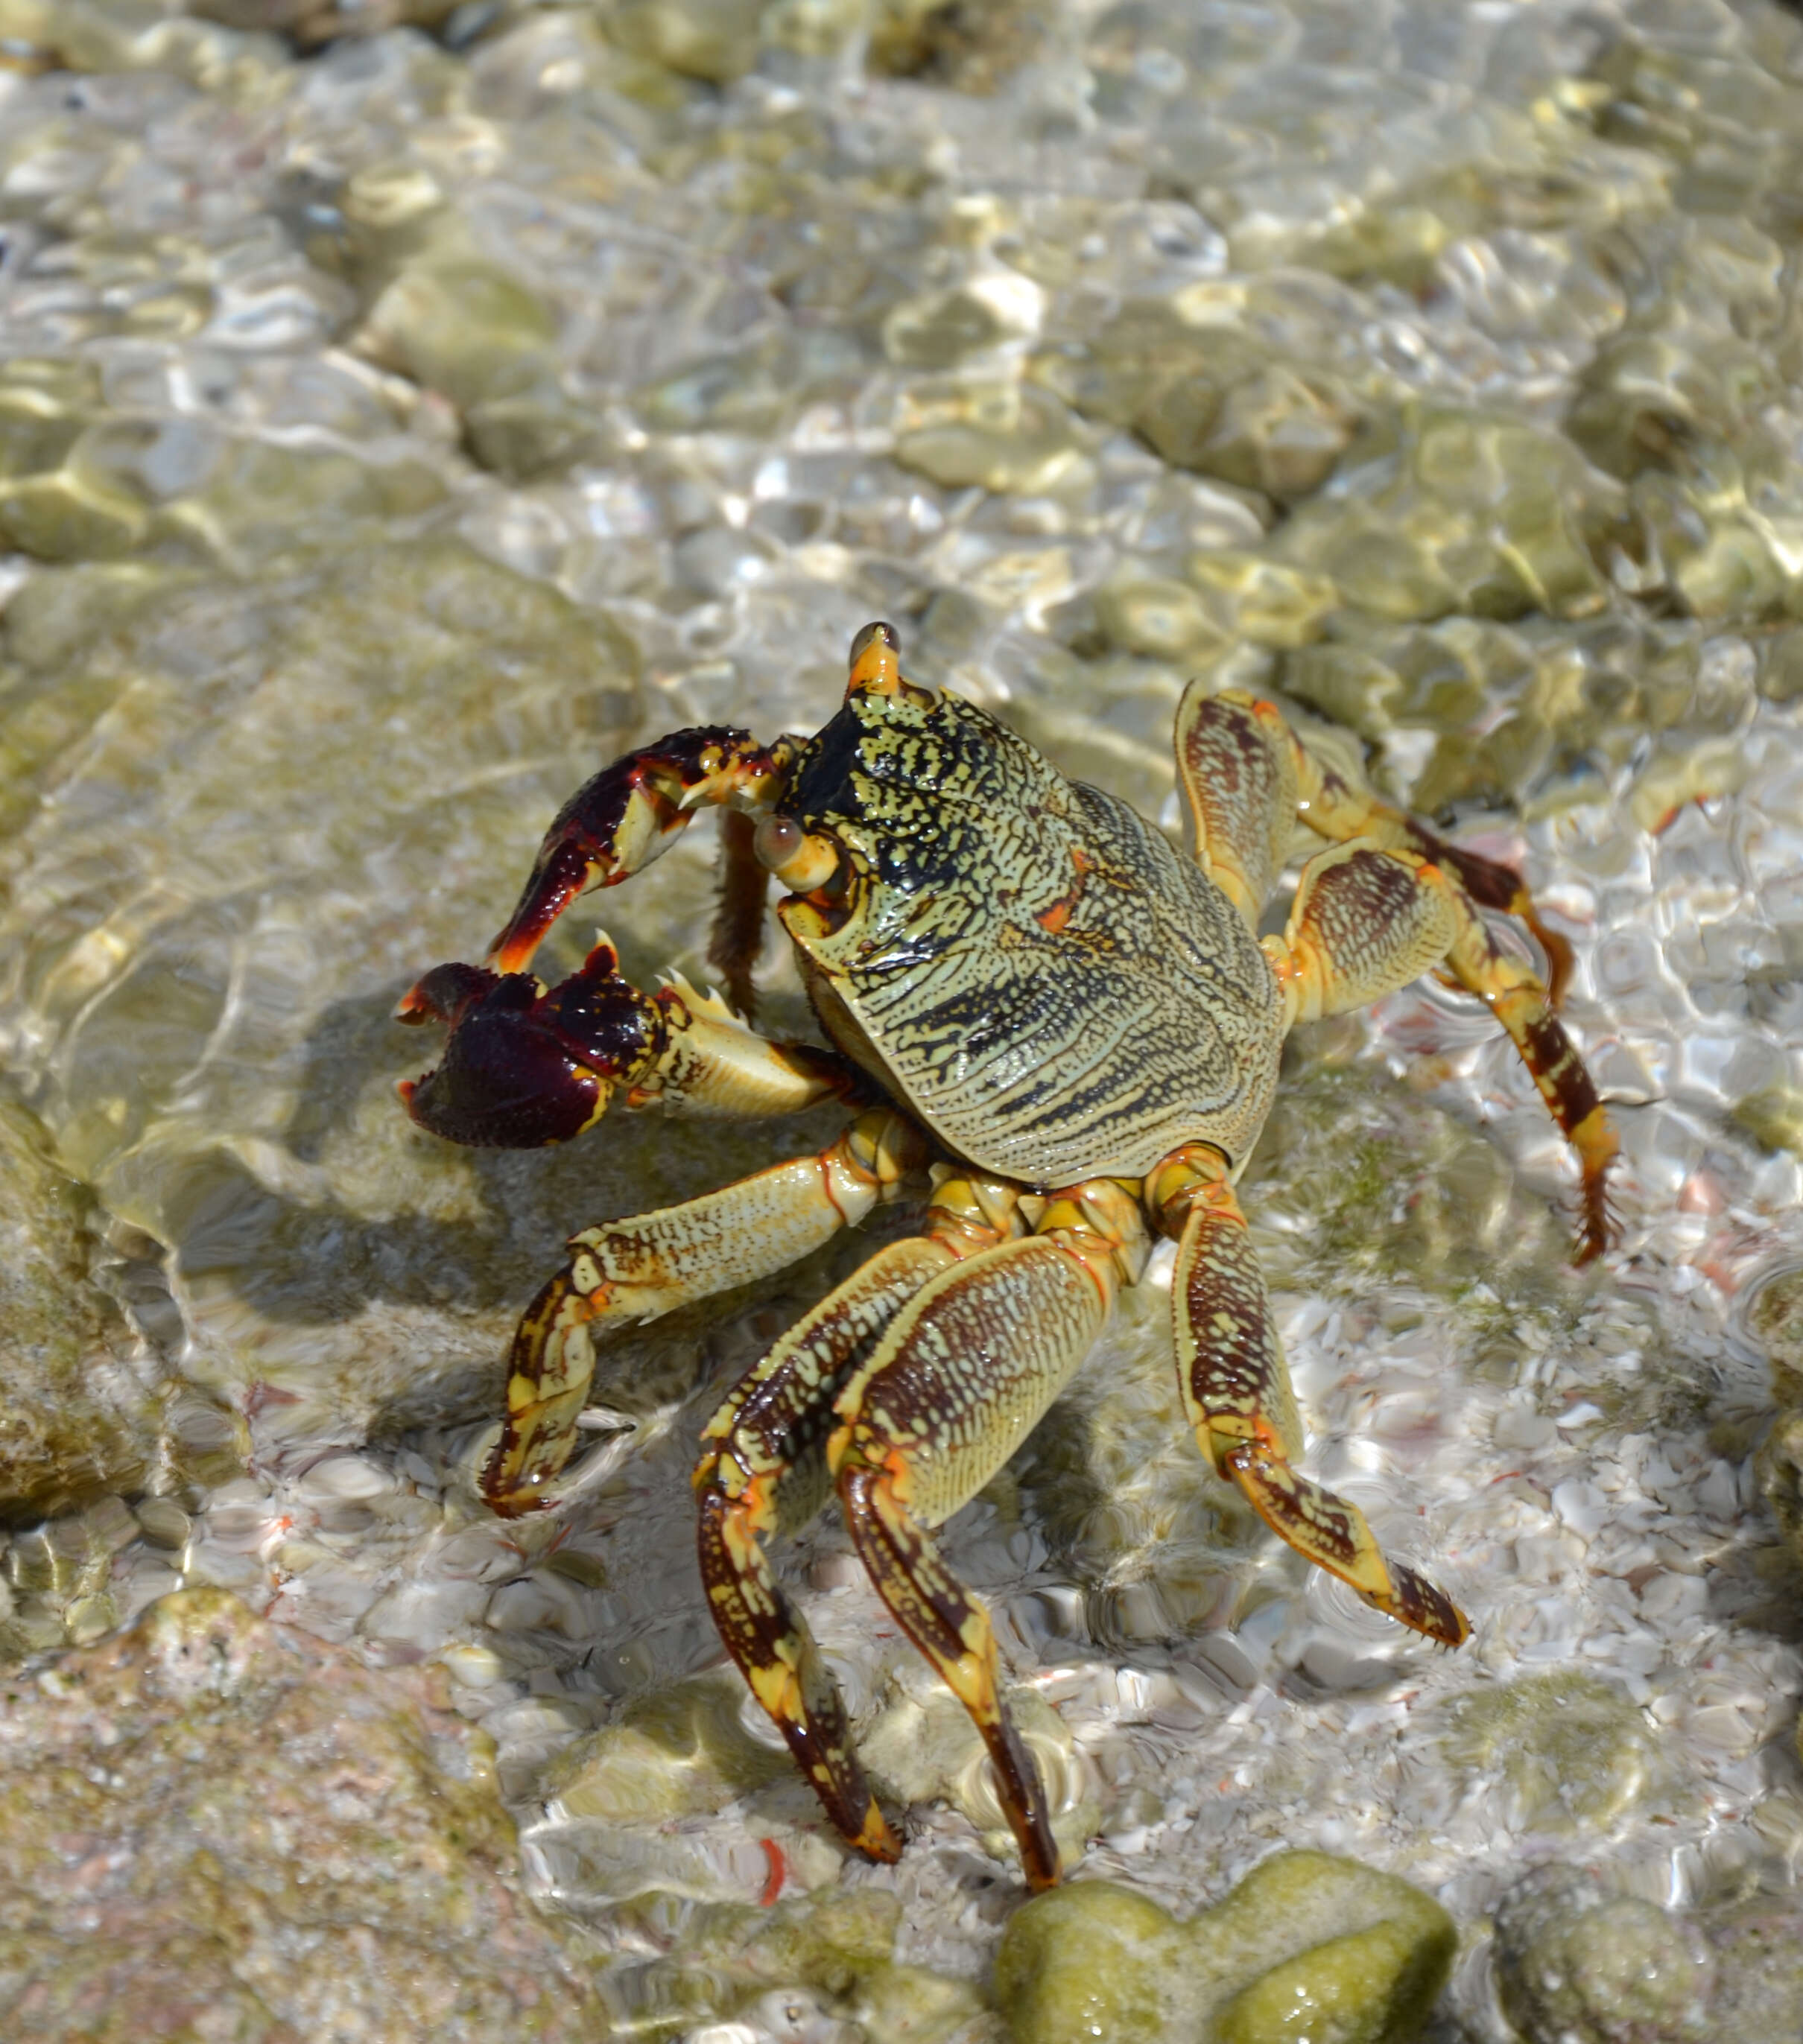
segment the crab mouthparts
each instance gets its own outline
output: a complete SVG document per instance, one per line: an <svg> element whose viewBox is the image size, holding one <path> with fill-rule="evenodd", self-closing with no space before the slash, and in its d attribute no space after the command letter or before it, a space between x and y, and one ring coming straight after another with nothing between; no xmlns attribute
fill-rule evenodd
<svg viewBox="0 0 1803 2044"><path fill-rule="evenodd" d="M600 1116L613 1091L647 1069L663 1047L663 1025L657 1005L617 974L616 954L602 944L574 976L548 990L533 976L453 962L429 971L398 1004L395 1018L410 1025L438 1021L451 1028L442 1060L417 1080L402 1080L397 1089L411 1119L445 1140L474 1147L532 1147L561 1142L582 1133Z"/></svg>

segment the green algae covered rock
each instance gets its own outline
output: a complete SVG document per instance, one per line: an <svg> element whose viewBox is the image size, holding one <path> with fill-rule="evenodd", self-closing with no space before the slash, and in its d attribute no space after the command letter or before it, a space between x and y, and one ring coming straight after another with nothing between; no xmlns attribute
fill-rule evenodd
<svg viewBox="0 0 1803 2044"><path fill-rule="evenodd" d="M440 1670L370 1671L353 1654L257 1618L229 1594L209 1589L166 1596L122 1639L67 1657L39 1679L0 1687L0 1979L6 1981L10 2038L263 2039L311 2035L425 2036L470 2044L502 2036L546 2044L606 2034L594 1989L521 1892L514 1832L496 1788L489 1740L449 1711ZM106 1932L94 1935L95 1877L103 1868Z"/></svg>
<svg viewBox="0 0 1803 2044"><path fill-rule="evenodd" d="M1152 2044L1161 2037L1189 1950L1184 1927L1155 1903L1113 1881L1096 1881L1071 1883L1028 1903L1009 1924L996 1963L994 1992L1019 2044L1072 2044L1079 2039L1109 2039L1115 2044Z"/></svg>
<svg viewBox="0 0 1803 2044"><path fill-rule="evenodd" d="M1708 2016L1716 1962L1695 1925L1638 1896L1609 1894L1594 1875L1574 1868L1539 1869L1511 1892L1497 1918L1497 1975L1501 2004L1509 2019L1532 2044L1688 2044L1719 2034Z"/></svg>
<svg viewBox="0 0 1803 2044"><path fill-rule="evenodd" d="M1282 2044L1306 2034L1313 2044L1402 2044L1418 2034L1449 1971L1456 1939L1453 1923L1438 1904L1403 1881L1333 1856L1299 1850L1268 1859L1217 1906L1184 1923L1123 1885L1080 1881L1032 1900L1009 1923L997 1962L994 1991L1017 2044L1156 2044L1179 2038L1203 2044Z"/></svg>
<svg viewBox="0 0 1803 2044"><path fill-rule="evenodd" d="M755 60L766 0L624 0L609 18L610 30L624 48L683 75L715 85L728 83L748 72Z"/></svg>
<svg viewBox="0 0 1803 2044"><path fill-rule="evenodd" d="M141 1489L157 1442L160 1403L138 1374L133 1338L117 1304L92 1282L90 1274L94 1206L90 1193L60 1166L45 1130L24 1105L0 1090L0 1521L21 1521L69 1512L112 1491Z"/></svg>
<svg viewBox="0 0 1803 2044"><path fill-rule="evenodd" d="M1452 1769L1472 1785L1497 1783L1520 1819L1537 1831L1579 1831L1608 1825L1647 1796L1660 1779L1658 1752L1642 1713L1621 1690L1595 1677L1563 1669L1472 1690L1451 1699L1444 1708L1442 1754Z"/></svg>

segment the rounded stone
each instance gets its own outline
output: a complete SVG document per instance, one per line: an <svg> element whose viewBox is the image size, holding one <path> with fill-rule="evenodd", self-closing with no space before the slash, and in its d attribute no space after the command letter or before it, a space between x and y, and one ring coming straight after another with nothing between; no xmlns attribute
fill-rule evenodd
<svg viewBox="0 0 1803 2044"><path fill-rule="evenodd" d="M1539 1869L1509 1893L1496 1918L1496 1968L1499 1996L1505 2012L1530 2044L1700 2044L1715 2035L1708 2015L1716 1963L1696 1925L1640 1897L1610 1893L1597 1876L1576 1868Z"/></svg>
<svg viewBox="0 0 1803 2044"><path fill-rule="evenodd" d="M1080 1880L1032 1900L1009 1920L996 1961L993 1992L1017 2044L1159 2044L1184 1947L1182 1927L1163 1908L1121 1883Z"/></svg>
<svg viewBox="0 0 1803 2044"><path fill-rule="evenodd" d="M1221 2044L1296 2044L1303 2034L1339 2044L1403 2044L1417 2034L1446 1980L1457 1942L1451 1920L1437 1904L1405 1881L1336 1856L1302 1851L1279 1854L1262 1864L1217 1905L1184 1923L1121 1883L1081 1881L1035 1899L1010 1919L997 1961L994 1992L1017 2044L1154 2044L1178 2037Z"/></svg>

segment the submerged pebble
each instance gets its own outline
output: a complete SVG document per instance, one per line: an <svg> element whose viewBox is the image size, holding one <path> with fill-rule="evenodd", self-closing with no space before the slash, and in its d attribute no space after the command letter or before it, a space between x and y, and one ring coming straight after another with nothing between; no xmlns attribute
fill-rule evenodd
<svg viewBox="0 0 1803 2044"><path fill-rule="evenodd" d="M1404 2044L1417 2035L1450 1970L1456 1940L1451 1919L1429 1898L1405 1882L1329 1854L1292 1851L1268 1859L1213 1907L1181 1923L1158 1904L1113 1881L1079 1881L1029 1903L1011 1919L996 1961L995 1993L1017 2044L1153 2044L1181 2035L1207 2044L1281 2044L1304 2033L1340 2044Z"/></svg>

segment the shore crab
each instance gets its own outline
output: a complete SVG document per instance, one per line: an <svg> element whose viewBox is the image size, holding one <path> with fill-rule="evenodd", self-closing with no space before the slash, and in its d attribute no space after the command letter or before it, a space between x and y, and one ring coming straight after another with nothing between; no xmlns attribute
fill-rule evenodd
<svg viewBox="0 0 1803 2044"><path fill-rule="evenodd" d="M482 965L437 966L400 1004L400 1019L450 1026L443 1061L401 1092L415 1120L452 1142L526 1146L572 1138L598 1120L610 1100L714 1116L783 1113L840 1097L852 1119L829 1147L677 1206L587 1228L525 1312L512 1347L504 1429L482 1477L492 1508L511 1515L544 1503L573 1445L601 1334L782 1269L884 1202L926 1189L920 1233L880 1249L767 1351L707 1424L696 1470L701 1573L722 1639L845 1839L878 1860L900 1850L863 1773L835 1682L771 1566L770 1545L837 1495L857 1551L883 1602L971 1714L987 1747L1030 1885L1050 1886L1060 1873L1043 1784L1004 1703L998 1649L986 1609L947 1567L934 1531L994 1477L1077 1370L1159 1235L1174 1239L1174 1335L1181 1396L1203 1454L1283 1539L1396 1621L1454 1646L1467 1621L1439 1588L1384 1557L1359 1510L1299 1472L1303 1435L1265 1287L1233 1188L1271 1107L1283 1038L1295 1023L1354 1009L1432 971L1488 1002L1578 1156L1583 1185L1580 1261L1603 1247L1613 1130L1555 1009L1569 953L1538 921L1519 878L1356 790L1301 742L1271 702L1192 685L1179 709L1175 744L1190 857L1116 797L1064 777L1028 743L967 699L905 679L895 632L878 622L855 636L844 705L816 736L764 743L736 728L691 728L630 754L586 783L555 819L515 912ZM676 979L649 996L629 984L604 939L575 975L549 989L526 970L540 939L579 891L619 883L652 862L703 805L723 805L725 890L710 952L740 1012ZM752 971L771 877L786 890L777 907L829 1049L770 1041L749 1026ZM1257 934L1298 818L1324 843L1305 864L1282 936ZM1548 954L1547 980L1497 945L1482 910L1528 918Z"/></svg>

